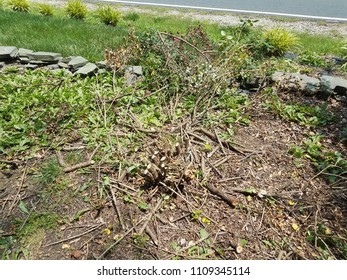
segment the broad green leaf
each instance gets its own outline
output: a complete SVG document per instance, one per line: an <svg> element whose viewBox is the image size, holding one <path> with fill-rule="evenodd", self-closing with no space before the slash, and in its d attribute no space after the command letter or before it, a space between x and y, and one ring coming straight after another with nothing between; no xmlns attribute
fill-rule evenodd
<svg viewBox="0 0 347 280"><path fill-rule="evenodd" d="M27 208L26 207L26 206L23 201L20 201L19 206L20 210L25 213L29 215L30 214Z"/></svg>

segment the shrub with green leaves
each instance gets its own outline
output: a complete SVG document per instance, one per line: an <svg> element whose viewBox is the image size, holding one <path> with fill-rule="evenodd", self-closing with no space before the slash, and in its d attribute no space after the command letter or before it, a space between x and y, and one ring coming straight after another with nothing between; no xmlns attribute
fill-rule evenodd
<svg viewBox="0 0 347 280"><path fill-rule="evenodd" d="M78 19L82 20L83 19L87 16L88 10L86 5L83 1L79 0L69 0L65 9L67 14L72 18Z"/></svg>
<svg viewBox="0 0 347 280"><path fill-rule="evenodd" d="M9 0L8 3L12 10L20 12L29 12L30 8L30 2L29 4L28 0Z"/></svg>
<svg viewBox="0 0 347 280"><path fill-rule="evenodd" d="M116 8L112 7L109 5L105 6L99 6L99 8L97 10L97 15L101 20L101 21L107 25L109 25L116 26L119 21L121 17L121 13Z"/></svg>
<svg viewBox="0 0 347 280"><path fill-rule="evenodd" d="M272 49L270 54L277 55L281 55L287 51L298 46L298 38L293 34L289 31L282 28L273 28L275 29L266 30L268 31L264 32L264 37Z"/></svg>
<svg viewBox="0 0 347 280"><path fill-rule="evenodd" d="M53 7L51 5L44 3L38 3L37 6L39 13L45 16L53 16L54 12Z"/></svg>

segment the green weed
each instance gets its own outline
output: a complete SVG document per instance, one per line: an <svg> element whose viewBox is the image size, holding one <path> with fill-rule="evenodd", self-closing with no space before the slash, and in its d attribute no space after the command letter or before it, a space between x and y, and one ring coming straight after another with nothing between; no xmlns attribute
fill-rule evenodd
<svg viewBox="0 0 347 280"><path fill-rule="evenodd" d="M8 4L11 8L13 11L20 12L29 12L30 8L30 2L29 4L28 0L8 0Z"/></svg>
<svg viewBox="0 0 347 280"><path fill-rule="evenodd" d="M346 243L347 232L345 233L345 237L338 236L334 235L328 227L321 223L317 225L317 231L308 230L306 234L306 240L313 245L317 246L317 248L320 252L323 259L329 259L333 258L332 251L341 259L347 259L347 241Z"/></svg>
<svg viewBox="0 0 347 280"><path fill-rule="evenodd" d="M138 13L132 12L133 13L129 13L124 16L123 19L127 21L133 21L133 22L137 21L140 17Z"/></svg>
<svg viewBox="0 0 347 280"><path fill-rule="evenodd" d="M41 15L48 16L53 16L54 12L53 6L50 5L46 3L38 3L37 6L38 10Z"/></svg>
<svg viewBox="0 0 347 280"><path fill-rule="evenodd" d="M298 38L293 34L287 30L280 28L273 28L275 29L271 29L264 32L264 36L272 48L272 53L276 55L281 55L287 51L292 49L298 46Z"/></svg>
<svg viewBox="0 0 347 280"><path fill-rule="evenodd" d="M323 57L314 52L312 53L306 52L302 54L301 54L298 59L299 63L315 67L326 67L327 65L327 64Z"/></svg>
<svg viewBox="0 0 347 280"><path fill-rule="evenodd" d="M43 166L40 172L39 178L39 182L45 186L54 184L62 172L61 168L56 160L52 160L47 163L47 164Z"/></svg>
<svg viewBox="0 0 347 280"><path fill-rule="evenodd" d="M66 7L65 8L66 13L72 18L82 20L85 18L86 18L88 11L86 4L81 0L69 0Z"/></svg>
<svg viewBox="0 0 347 280"><path fill-rule="evenodd" d="M102 5L104 6L99 6L97 10L97 15L103 23L107 25L116 26L121 18L121 13L115 8L109 5Z"/></svg>
<svg viewBox="0 0 347 280"><path fill-rule="evenodd" d="M34 213L33 212L19 233L20 238L27 238L27 237L35 234L40 228L47 230L54 228L57 224L60 218L57 214L53 213L38 213Z"/></svg>
<svg viewBox="0 0 347 280"><path fill-rule="evenodd" d="M316 168L318 172L322 175L331 183L335 182L336 180L346 178L347 170L347 159L339 152L335 151L325 150L323 146L320 141L323 137L320 135L315 135L308 138L304 141L302 146L294 146L290 148L289 152L297 158L301 158L304 157L310 159Z"/></svg>
<svg viewBox="0 0 347 280"><path fill-rule="evenodd" d="M331 114L327 109L327 105L319 106L315 106L303 105L294 103L290 104L283 103L275 94L265 103L266 108L270 109L278 114L283 118L287 120L296 122L302 125L316 127L322 126L326 125L333 120L333 116Z"/></svg>

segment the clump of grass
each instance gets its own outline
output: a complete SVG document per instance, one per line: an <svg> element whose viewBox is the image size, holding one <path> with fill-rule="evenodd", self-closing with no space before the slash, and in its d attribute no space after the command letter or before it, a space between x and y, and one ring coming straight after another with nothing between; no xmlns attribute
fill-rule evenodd
<svg viewBox="0 0 347 280"><path fill-rule="evenodd" d="M99 6L97 10L97 15L101 20L104 24L114 26L116 26L119 21L121 18L121 13L116 8L112 7L109 5L106 6L102 5L104 6Z"/></svg>
<svg viewBox="0 0 347 280"><path fill-rule="evenodd" d="M46 165L42 167L40 174L39 181L44 185L50 185L54 183L55 181L60 175L62 171L57 161L53 160L52 160L46 164Z"/></svg>
<svg viewBox="0 0 347 280"><path fill-rule="evenodd" d="M298 38L293 34L289 31L282 28L276 28L268 30L264 33L264 36L270 46L271 46L272 50L271 52L276 55L281 55L287 51L295 47L297 47L298 43Z"/></svg>
<svg viewBox="0 0 347 280"><path fill-rule="evenodd" d="M78 19L80 20L84 19L87 15L88 11L86 4L83 1L79 0L69 0L65 9L67 14L72 18Z"/></svg>
<svg viewBox="0 0 347 280"><path fill-rule="evenodd" d="M37 5L39 13L45 16L53 16L54 12L53 7L51 5L44 3L38 3Z"/></svg>
<svg viewBox="0 0 347 280"><path fill-rule="evenodd" d="M124 16L124 20L131 21L135 22L136 21L140 18L139 14L134 12L130 13Z"/></svg>
<svg viewBox="0 0 347 280"><path fill-rule="evenodd" d="M28 0L9 0L8 3L12 10L19 12L29 12L30 8L30 2L29 4Z"/></svg>

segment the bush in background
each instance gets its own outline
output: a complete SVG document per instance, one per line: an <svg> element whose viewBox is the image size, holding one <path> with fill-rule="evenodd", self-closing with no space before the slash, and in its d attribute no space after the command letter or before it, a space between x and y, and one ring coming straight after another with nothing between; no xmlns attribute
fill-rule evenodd
<svg viewBox="0 0 347 280"><path fill-rule="evenodd" d="M298 43L298 38L293 34L287 30L286 30L282 28L275 28L265 31L264 34L265 40L267 41L272 50L270 52L275 55L281 55L287 51L295 47L297 47Z"/></svg>
<svg viewBox="0 0 347 280"><path fill-rule="evenodd" d="M109 5L105 6L99 6L97 10L97 15L101 20L101 21L107 25L109 25L116 26L119 21L121 18L121 13L116 8L112 7Z"/></svg>
<svg viewBox="0 0 347 280"><path fill-rule="evenodd" d="M87 6L86 5L83 1L79 0L69 0L65 9L67 14L72 18L79 19L81 20L85 18L88 12Z"/></svg>
<svg viewBox="0 0 347 280"><path fill-rule="evenodd" d="M48 4L44 3L38 3L37 6L39 13L45 16L53 16L54 12L54 10L52 6Z"/></svg>
<svg viewBox="0 0 347 280"><path fill-rule="evenodd" d="M29 4L28 0L9 0L8 3L12 10L20 12L29 12L30 8L30 2Z"/></svg>

